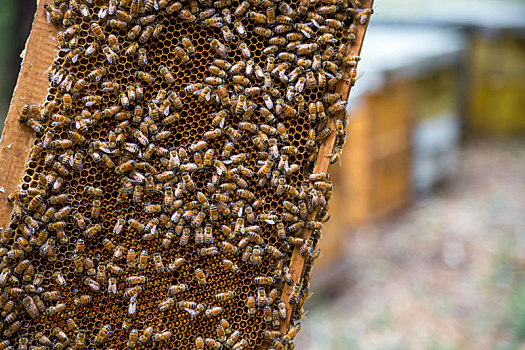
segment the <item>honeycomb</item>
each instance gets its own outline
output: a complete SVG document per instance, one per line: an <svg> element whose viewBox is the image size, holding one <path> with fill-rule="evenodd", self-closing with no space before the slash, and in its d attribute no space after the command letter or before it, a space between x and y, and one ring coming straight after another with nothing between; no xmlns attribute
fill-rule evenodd
<svg viewBox="0 0 525 350"><path fill-rule="evenodd" d="M355 0L242 1L236 0L57 0L44 6L48 21L59 28L57 56L48 74L50 88L42 105L28 104L20 111L19 121L35 132L35 138L20 189L7 198L13 207L10 223L0 236L0 310L5 322L0 324L0 349L289 349L299 329L303 303L308 295L310 269L319 252L316 246L326 219L332 188L327 172L315 172L320 147L336 135L329 162L337 162L346 138L346 97L335 91L355 83L358 57L346 54L356 43L357 28L365 26L372 11ZM305 262L298 271L293 259Z"/></svg>

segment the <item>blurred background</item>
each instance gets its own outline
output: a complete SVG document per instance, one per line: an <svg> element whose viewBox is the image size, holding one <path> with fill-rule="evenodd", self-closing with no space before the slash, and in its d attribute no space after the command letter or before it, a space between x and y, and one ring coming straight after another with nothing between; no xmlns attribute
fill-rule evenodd
<svg viewBox="0 0 525 350"><path fill-rule="evenodd" d="M308 311L297 339L297 350L372 349L390 350L415 349L442 350L477 349L525 350L525 2L498 0L376 0L375 9L362 51L358 83L351 93L349 137L341 165L332 165L331 174L335 189L330 211L332 218L325 228L321 245L322 253L313 271L311 294L306 306ZM0 0L0 81L0 126L5 118L18 72L20 58L34 13L35 0Z"/></svg>

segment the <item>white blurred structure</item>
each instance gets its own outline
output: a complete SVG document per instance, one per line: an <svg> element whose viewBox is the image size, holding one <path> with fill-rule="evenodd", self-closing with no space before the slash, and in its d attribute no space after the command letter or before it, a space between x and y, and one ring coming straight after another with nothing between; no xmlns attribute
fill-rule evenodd
<svg viewBox="0 0 525 350"><path fill-rule="evenodd" d="M408 120L412 120L411 135L411 158L412 188L415 195L428 194L434 185L444 180L456 168L461 127L460 86L462 82L459 77L466 46L466 38L460 30L440 27L401 24L395 25L372 24L368 31L361 55L362 59L358 68L360 79L352 91L350 107L357 105L362 97L391 85L394 89L398 81L411 81L414 89L413 98L409 103L413 104L412 114ZM456 77L453 84L437 92L451 97L434 96L425 93L442 72L452 72ZM433 110L427 111L423 104L437 104ZM443 102L437 101L442 98Z"/></svg>

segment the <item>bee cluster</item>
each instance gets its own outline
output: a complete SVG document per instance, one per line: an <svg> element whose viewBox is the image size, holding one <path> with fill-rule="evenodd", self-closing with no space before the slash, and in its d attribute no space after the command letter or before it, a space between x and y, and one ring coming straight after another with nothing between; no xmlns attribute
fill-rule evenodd
<svg viewBox="0 0 525 350"><path fill-rule="evenodd" d="M356 27L366 23L371 12L355 0L301 0L288 2L271 0L58 0L44 6L47 18L60 29L57 38L59 52L49 72L50 89L43 105L25 105L19 120L37 133L20 190L8 196L13 208L11 223L0 236L0 310L4 321L0 325L0 349L152 349L289 349L299 329L303 303L307 296L311 262L320 254L316 246L327 211L332 188L327 173L313 173L319 146L334 132L337 136L330 162L336 162L345 140L346 103L335 89L344 80L353 86L359 56L346 56L347 48L355 43ZM295 250L308 262L298 281L292 277L290 261ZM282 295L285 285L292 287L290 295ZM283 332L283 324L290 319L293 325ZM335 120L333 129L326 123Z"/></svg>

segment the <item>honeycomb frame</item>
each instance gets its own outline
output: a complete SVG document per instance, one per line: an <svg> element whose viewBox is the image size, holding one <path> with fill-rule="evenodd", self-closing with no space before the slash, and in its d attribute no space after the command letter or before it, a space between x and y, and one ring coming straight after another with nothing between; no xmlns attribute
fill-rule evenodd
<svg viewBox="0 0 525 350"><path fill-rule="evenodd" d="M41 100L48 85L47 79L42 80L37 73L36 78L37 83L26 80L20 78L10 110L10 117L7 122L2 142L4 146L0 150L8 159L17 160L11 155L14 150L18 150L18 163L4 168L2 175L7 182L0 184L7 188L8 193L12 192L21 177L15 174L24 172L24 168L20 166L25 160L24 156L30 147L27 140L32 140L31 134L17 125L13 121L24 105L23 99L18 100L19 96L25 98L27 102L34 103ZM302 304L306 298L311 259L306 259L299 246L291 249L290 264L290 271L293 281L303 280L303 285L299 293L301 294L300 301L292 307L288 301L293 288L293 284L284 283L282 299L286 306L286 318L280 322L281 335L289 334L290 326L300 319ZM24 77L24 72L31 55L38 68L33 68L34 73L40 69L40 73L48 68L51 63L46 65L45 61L52 62L55 55L48 49L52 46L49 35L56 36L56 31L42 19L42 9L44 4L40 3L36 16L32 34L29 41L26 59L22 68L21 77ZM312 162L312 174L325 172L330 161L327 156L333 152L332 147L336 141L336 133L332 132L321 142ZM362 40L368 22L365 18L363 23L357 26L355 34L355 43L347 46L345 54L347 58L359 54ZM338 82L336 92L340 92L344 99L348 94L352 83L352 75L356 72L343 71L345 78ZM250 339L250 348L255 348L255 344L260 348L267 348L270 344L264 340L254 343ZM337 113L329 118L323 128L330 127L334 131ZM311 234L311 230L305 229L302 234L302 238L307 240ZM371 8L371 2L362 2L361 10ZM279 341L274 341L273 347L278 348L282 345ZM120 336L121 345L128 341ZM98 331L102 325L97 323L94 327ZM28 169L33 168L31 159L28 163ZM7 210L1 210L0 215L6 215ZM115 326L110 336L115 337ZM263 337L259 335L254 338L258 340ZM292 327L293 333L298 327ZM35 49L35 46L40 46L40 50ZM48 332L47 337L53 337ZM7 148L6 143L12 147ZM250 325L254 328L254 322ZM36 38L40 35L40 40ZM44 55L39 54L44 51ZM193 338L189 343L193 342Z"/></svg>

